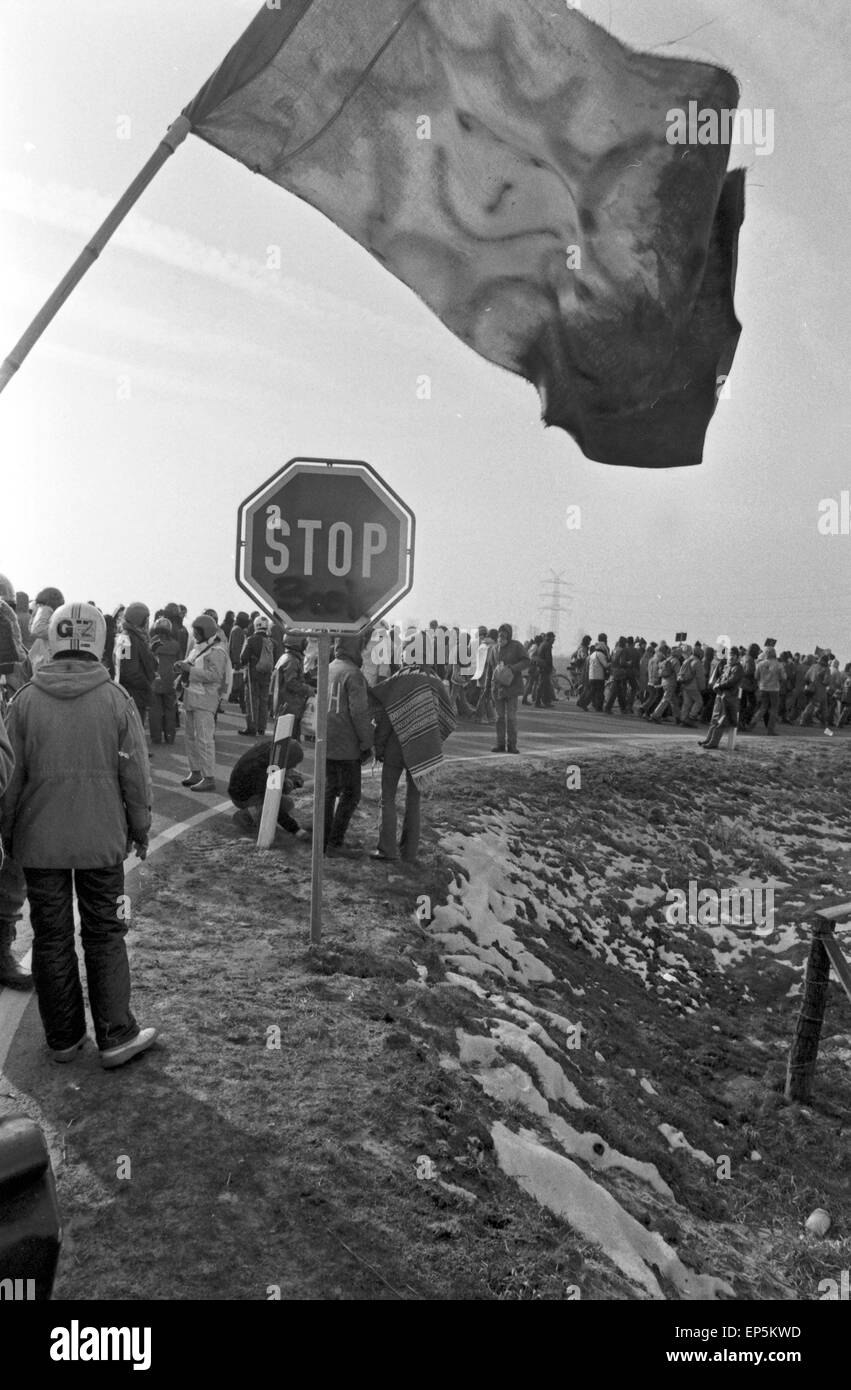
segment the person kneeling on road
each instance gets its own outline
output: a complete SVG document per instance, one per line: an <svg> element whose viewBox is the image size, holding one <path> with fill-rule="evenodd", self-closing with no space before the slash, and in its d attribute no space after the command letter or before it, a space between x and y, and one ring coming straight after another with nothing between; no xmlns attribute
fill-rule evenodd
<svg viewBox="0 0 851 1390"><path fill-rule="evenodd" d="M271 740L265 740L253 746L242 755L232 770L227 793L237 809L234 822L253 835L259 827L266 792L268 772L273 744ZM290 739L287 747L282 796L277 818L279 826L300 840L310 840L310 831L301 828L291 814L294 804L289 793L303 785L303 776L293 770L302 762L304 755L301 745L297 741Z"/></svg>
<svg viewBox="0 0 851 1390"><path fill-rule="evenodd" d="M145 734L133 698L111 679L101 662L106 633L104 616L90 603L61 605L51 616L48 634L49 658L10 703L6 718L16 767L4 798L0 826L4 843L24 870L33 932L33 967L39 1010L53 1061L70 1062L86 1042L86 1020L75 947L73 895L77 895L90 1004L102 1066L114 1069L151 1046L158 1032L154 1027L140 1029L130 1009L130 972L125 942L126 924L123 859L133 845L140 858L145 858L151 821L151 783Z"/></svg>

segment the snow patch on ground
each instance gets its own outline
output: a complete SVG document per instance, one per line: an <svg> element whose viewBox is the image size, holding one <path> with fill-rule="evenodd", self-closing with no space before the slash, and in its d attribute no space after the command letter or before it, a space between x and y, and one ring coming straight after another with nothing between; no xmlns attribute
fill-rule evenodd
<svg viewBox="0 0 851 1390"><path fill-rule="evenodd" d="M496 1155L502 1169L542 1205L562 1217L585 1238L600 1246L619 1269L651 1298L661 1300L665 1297L653 1270L658 1271L673 1283L684 1300L714 1300L721 1293L734 1298L734 1290L722 1280L690 1271L660 1236L647 1230L619 1205L611 1194L583 1172L571 1159L543 1146L533 1132L526 1130L515 1133L498 1120L491 1129Z"/></svg>
<svg viewBox="0 0 851 1390"><path fill-rule="evenodd" d="M675 1130L673 1126L666 1123L660 1123L657 1128L667 1140L672 1150L681 1149L686 1151L703 1164L715 1168L715 1161L705 1151L694 1148L687 1140L682 1131Z"/></svg>

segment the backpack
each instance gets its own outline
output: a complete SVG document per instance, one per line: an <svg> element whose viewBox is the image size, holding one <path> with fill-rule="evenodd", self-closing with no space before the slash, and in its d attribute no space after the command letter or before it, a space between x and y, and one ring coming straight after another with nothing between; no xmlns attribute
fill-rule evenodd
<svg viewBox="0 0 851 1390"><path fill-rule="evenodd" d="M665 678L670 678L676 676L679 668L675 657L672 655L666 658L661 668L660 675Z"/></svg>
<svg viewBox="0 0 851 1390"><path fill-rule="evenodd" d="M264 635L261 640L261 652L258 658L255 669L258 674L270 673L274 667L272 640L268 635Z"/></svg>

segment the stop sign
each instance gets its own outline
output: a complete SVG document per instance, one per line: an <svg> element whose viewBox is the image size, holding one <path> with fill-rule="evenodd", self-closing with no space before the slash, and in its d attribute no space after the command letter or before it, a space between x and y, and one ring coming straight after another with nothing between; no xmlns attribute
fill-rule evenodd
<svg viewBox="0 0 851 1390"><path fill-rule="evenodd" d="M366 462L296 457L239 506L236 566L237 582L264 611L280 613L287 625L317 631L356 632L389 610L413 585L414 514Z"/></svg>

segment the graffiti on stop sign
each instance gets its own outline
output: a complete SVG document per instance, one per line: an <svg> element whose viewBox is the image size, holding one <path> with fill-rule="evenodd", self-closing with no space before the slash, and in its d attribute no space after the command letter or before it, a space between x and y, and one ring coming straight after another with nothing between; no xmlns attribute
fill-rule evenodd
<svg viewBox="0 0 851 1390"><path fill-rule="evenodd" d="M294 459L243 503L239 510L238 577L242 587L266 608L280 612L290 624L313 629L356 630L390 609L410 588L412 582L414 517L410 510L369 465L359 461Z"/></svg>

